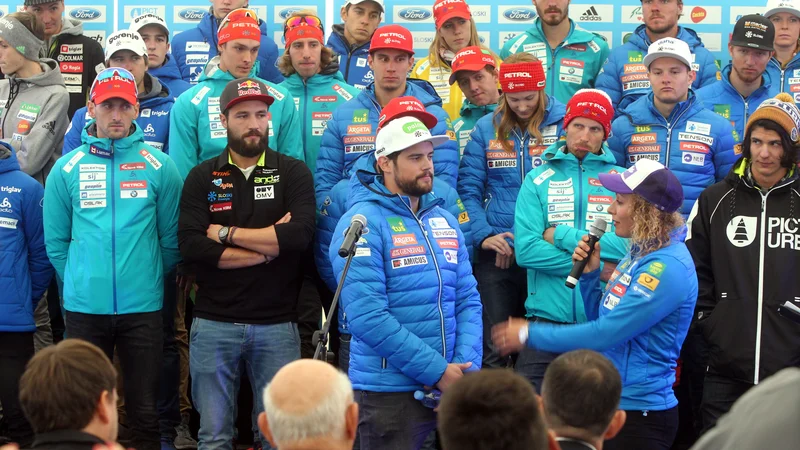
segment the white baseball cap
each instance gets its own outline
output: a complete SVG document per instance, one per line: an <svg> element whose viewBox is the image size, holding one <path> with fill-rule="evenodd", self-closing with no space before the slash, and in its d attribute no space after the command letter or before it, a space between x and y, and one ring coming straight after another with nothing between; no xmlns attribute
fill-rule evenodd
<svg viewBox="0 0 800 450"><path fill-rule="evenodd" d="M786 12L794 15L800 18L800 1L796 0L768 0L766 7L766 11L764 16L768 18L775 14Z"/></svg>
<svg viewBox="0 0 800 450"><path fill-rule="evenodd" d="M137 31L125 30L120 30L109 35L106 42L105 55L105 60L107 61L117 52L121 50L128 50L138 55L147 57L147 49L143 40Z"/></svg>
<svg viewBox="0 0 800 450"><path fill-rule="evenodd" d="M417 118L412 116L403 116L392 120L384 125L377 131L375 157L387 156L394 153L400 152L417 144L425 142L429 142L435 147L447 142L450 138L446 135L440 136L432 136L427 126Z"/></svg>
<svg viewBox="0 0 800 450"><path fill-rule="evenodd" d="M345 2L344 7L348 6L349 5L354 5L362 3L366 1L371 1L377 4L380 8L383 14L385 11L384 0L350 0Z"/></svg>
<svg viewBox="0 0 800 450"><path fill-rule="evenodd" d="M129 28L130 30L138 33L143 27L150 25L155 25L161 27L164 31L167 36L168 41L169 39L169 30L167 24L164 19L154 14L150 13L146 13L138 16L131 20L131 24Z"/></svg>
<svg viewBox="0 0 800 450"><path fill-rule="evenodd" d="M648 53L643 60L643 64L649 68L650 64L657 59L666 57L676 59L684 63L691 69L693 58L691 51L687 43L681 40L674 38L662 38L652 43L648 48Z"/></svg>

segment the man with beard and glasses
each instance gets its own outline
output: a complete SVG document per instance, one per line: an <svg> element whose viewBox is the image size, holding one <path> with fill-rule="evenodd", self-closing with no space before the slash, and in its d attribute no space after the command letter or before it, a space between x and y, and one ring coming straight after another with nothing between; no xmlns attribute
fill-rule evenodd
<svg viewBox="0 0 800 450"><path fill-rule="evenodd" d="M268 110L275 100L269 93L271 88L259 78L240 78L228 83L220 95L221 124L227 131L227 146L221 154L194 167L187 176L180 204L178 239L184 262L195 266L198 287L190 336L190 369L193 399L200 417L199 448L231 449L242 366L246 368L248 377L253 387L255 416L264 411L259 395L282 366L301 357L296 305L303 278L303 256L311 244L315 226L314 184L310 170L302 161L279 153L269 147ZM262 434L262 448L271 448Z"/></svg>
<svg viewBox="0 0 800 450"><path fill-rule="evenodd" d="M742 16L735 25L728 48L731 58L731 63L723 69L721 81L696 90L696 96L705 106L731 122L734 127L736 143L739 143L744 132L744 126L750 114L755 111L762 102L778 93L780 89L779 80L774 85L769 73L765 72L773 50L775 27L770 20L758 14Z"/></svg>
<svg viewBox="0 0 800 450"><path fill-rule="evenodd" d="M609 54L609 46L604 37L581 28L569 17L570 0L532 0L538 14L533 27L506 43L500 53L500 57L504 60L509 56L517 53L526 52L534 56L542 62L548 78L547 93L566 105L574 93L581 89L594 87L596 78ZM575 5L580 8L585 5Z"/></svg>
<svg viewBox="0 0 800 450"><path fill-rule="evenodd" d="M376 173L370 170L357 170L351 178L347 212L337 224L329 256L338 280L346 262L337 255L346 231L355 214L367 218L367 226L357 244L350 269L342 289L342 305L352 337L349 371L360 413L358 432L361 450L398 450L419 449L428 434L436 428L436 413L414 398L415 391L433 387L444 392L466 372L480 369L482 357L482 308L463 235L457 218L444 209L444 200L433 195L434 178L434 148L449 140L449 136L432 136L430 131L439 120L423 108L399 109L388 106L381 111L375 146Z"/></svg>
<svg viewBox="0 0 800 450"><path fill-rule="evenodd" d="M675 38L688 44L691 51L691 69L697 74L692 83L693 89L698 89L721 79L719 68L712 53L704 47L696 32L688 28L678 26L678 22L683 13L683 0L641 0L644 24L639 26L632 34L627 43L614 48L596 79L595 86L608 94L611 98L618 116L622 114L629 104L650 92L650 82L647 68L643 61L652 43L663 38Z"/></svg>

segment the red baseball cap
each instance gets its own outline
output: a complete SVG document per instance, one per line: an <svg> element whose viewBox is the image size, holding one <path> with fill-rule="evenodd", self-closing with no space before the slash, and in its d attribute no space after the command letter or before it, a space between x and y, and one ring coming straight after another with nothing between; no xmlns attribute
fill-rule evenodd
<svg viewBox="0 0 800 450"><path fill-rule="evenodd" d="M448 20L455 17L462 18L468 20L471 18L471 12L467 3L462 0L437 0L434 5L434 9L433 13L435 22L435 26L437 30Z"/></svg>
<svg viewBox="0 0 800 450"><path fill-rule="evenodd" d="M496 68L497 64L491 52L478 46L470 46L464 48L456 54L451 64L452 73L449 79L449 84L452 85L455 83L457 78L456 74L460 71L478 71L483 70L486 65Z"/></svg>
<svg viewBox="0 0 800 450"><path fill-rule="evenodd" d="M394 119L401 117L414 117L421 121L430 130L438 124L438 119L432 114L427 112L423 104L417 98L410 96L393 98L381 111L379 120L378 129L382 128L385 124Z"/></svg>
<svg viewBox="0 0 800 450"><path fill-rule="evenodd" d="M404 51L414 56L413 43L413 36L409 30L399 25L392 24L381 27L374 32L370 45L370 53L380 49L392 49Z"/></svg>
<svg viewBox="0 0 800 450"><path fill-rule="evenodd" d="M111 98L119 98L133 105L138 104L138 91L135 79L132 73L122 68L106 68L98 74L91 87L89 99L95 104L99 104Z"/></svg>

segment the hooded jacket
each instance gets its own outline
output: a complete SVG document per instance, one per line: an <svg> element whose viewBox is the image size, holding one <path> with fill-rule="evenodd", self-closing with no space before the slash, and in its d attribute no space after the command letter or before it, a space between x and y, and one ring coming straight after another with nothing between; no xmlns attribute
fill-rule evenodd
<svg viewBox="0 0 800 450"><path fill-rule="evenodd" d="M147 72L154 77L159 79L160 82L167 87L172 96L176 99L184 92L192 87L191 84L182 79L180 71L175 61L175 59L171 54L167 54L163 65L154 69L148 69Z"/></svg>
<svg viewBox="0 0 800 450"><path fill-rule="evenodd" d="M294 98L302 124L302 146L306 163L314 175L316 171L316 164L323 132L328 121L332 119L334 110L359 94L359 90L347 84L338 69L340 65L334 59L329 66L321 70L321 72L305 80L296 73L289 76L279 85L287 90Z"/></svg>
<svg viewBox="0 0 800 450"><path fill-rule="evenodd" d="M765 72L762 76L762 85L745 99L730 82L732 66L729 64L723 69L720 81L703 87L695 91L697 101L701 103L708 109L713 111L732 123L734 130L734 144L740 143L744 136L745 126L751 112L755 111L764 100L774 97L779 91L778 87L772 85L769 73Z"/></svg>
<svg viewBox="0 0 800 450"><path fill-rule="evenodd" d="M638 159L650 159L658 161L672 170L680 181L684 190L684 204L680 211L686 217L702 191L707 187L724 178L738 157L733 152L734 142L733 130L729 121L704 108L690 88L687 100L676 104L669 117L665 119L655 107L653 93L643 96L628 106L621 116L613 121L611 134L607 142L610 149L616 156L618 166L631 167Z"/></svg>
<svg viewBox="0 0 800 450"><path fill-rule="evenodd" d="M797 305L800 300L800 279L794 269L798 262L800 235L797 224L800 219L800 180L795 169L770 189L760 189L747 172L748 161L742 157L724 180L706 189L700 196L692 211L689 221L690 230L686 242L695 262L699 284L699 292L695 314L696 324L709 347L708 372L747 383L756 384L786 367L800 365L800 327L778 312L778 307L787 301Z"/></svg>
<svg viewBox="0 0 800 450"><path fill-rule="evenodd" d="M541 156L546 148L556 142L562 134L562 127L566 106L548 95L543 123L540 128L543 138L542 144L535 143L527 131L520 136L520 130L515 128L508 138L513 141L514 152L506 153L498 137L495 123L501 119L493 114L485 116L478 121L464 152L459 170L458 191L473 223L473 241L476 251L480 251L482 242L488 237L508 231L513 231L515 208L517 197L526 175L529 171L542 164Z"/></svg>
<svg viewBox="0 0 800 450"><path fill-rule="evenodd" d="M219 120L220 110L219 98L228 82L234 80L234 76L229 72L222 71L219 66L219 56L209 62L198 84L187 91L177 99L170 115L170 127L169 146L172 150L170 155L174 160L180 174L185 179L191 169L201 162L219 155L227 146L227 132ZM301 123L293 98L286 89L275 84L265 81L269 89L269 94L276 99L269 109L269 146L278 152L304 161L304 154L302 146ZM256 65L250 72L250 77L256 77Z"/></svg>
<svg viewBox="0 0 800 450"><path fill-rule="evenodd" d="M452 73L451 65L440 58L440 64L436 67L432 66L429 55L417 61L412 71L412 77L428 81L433 86L439 96L442 100L442 106L452 121L457 119L465 101L465 97L458 83L449 84L449 79ZM495 59L498 68L502 60Z"/></svg>
<svg viewBox="0 0 800 450"><path fill-rule="evenodd" d="M646 25L639 26L631 36L628 42L613 49L601 71L597 76L595 87L604 91L610 96L618 117L625 108L642 96L652 92L646 68L643 64L643 59L651 43L646 33ZM704 47L696 32L688 28L678 27L677 39L684 41L688 44L693 56L692 68L696 73L696 78L691 87L695 90L720 80L721 76L714 55Z"/></svg>
<svg viewBox="0 0 800 450"><path fill-rule="evenodd" d="M560 140L546 149L542 157L544 164L528 172L517 199L514 220L515 251L516 263L527 270L528 296L525 303L527 317L540 317L557 323L581 323L587 321L580 290L565 288L564 281L573 269L572 253L595 220L599 218L605 220L610 225L600 240L603 260L616 264L628 251L628 240L616 236L608 209L614 201L615 194L603 187L597 175L615 170L620 173L626 170L615 165L615 156L604 144L599 154L588 153L581 161L567 151L566 141ZM543 239L544 231L555 226L554 243L550 243Z"/></svg>
<svg viewBox="0 0 800 450"><path fill-rule="evenodd" d="M46 57L55 60L63 77L64 84L69 95L69 104L65 113L67 120L74 116L75 111L86 105L91 86L97 74L96 67L105 61L103 47L96 41L89 37L85 36L81 21L64 17L62 21L62 28L60 32L49 39L46 50Z"/></svg>
<svg viewBox="0 0 800 450"><path fill-rule="evenodd" d="M343 69L343 75L346 82L355 87L362 90L374 81L374 75L367 62L371 42L367 40L364 44L351 46L344 36L344 24L334 24L326 46L332 49L339 55L339 61L340 65Z"/></svg>
<svg viewBox="0 0 800 450"><path fill-rule="evenodd" d="M96 137L96 125L87 126L82 133L82 145L57 161L46 183L44 224L47 253L63 285L64 308L68 311L86 314L110 315L152 312L163 308L163 276L175 268L180 259L177 241L177 229L182 180L169 156L145 144L142 129L133 121L132 132L125 138L114 140Z"/></svg>
<svg viewBox="0 0 800 450"><path fill-rule="evenodd" d="M315 188L318 209L336 183L346 178L352 164L361 154L375 151L375 141L381 108L376 98L373 83L355 98L337 108L323 133L315 177ZM436 116L439 122L431 131L432 135L449 135L451 140L437 147L434 154L434 175L455 187L458 169L458 159L457 146L447 114L441 107L441 100L429 82L415 79L407 79L405 92L401 95L415 97L425 106L426 111Z"/></svg>
<svg viewBox="0 0 800 450"><path fill-rule="evenodd" d="M417 214L412 212L408 198L390 193L376 174L358 170L354 175L358 180L351 191L348 211L337 224L331 248L337 249L341 246L346 228L355 214L364 214L369 224L357 246L350 270L342 290L341 298L349 329L352 333L349 375L355 389L377 392L408 392L435 385L445 372L448 363L473 363L469 371L480 370L482 355L482 306L462 235L455 218L442 208L443 200L435 198L430 194L421 197ZM330 258L337 279L346 263L335 251L331 251Z"/></svg>
<svg viewBox="0 0 800 450"><path fill-rule="evenodd" d="M688 331L698 292L698 284L693 261L683 241L686 234L686 226L672 230L670 244L641 257L636 246L623 258L603 290L600 285L600 269L581 275L580 286L588 322L567 326L545 323L530 323L528 345L538 350L559 353L579 349L588 349L600 352L610 359L620 373L622 384L622 391L619 410L662 411L675 407L678 403L672 387L676 379L675 369L682 345Z"/></svg>
<svg viewBox="0 0 800 450"><path fill-rule="evenodd" d="M542 28L541 18L537 17L532 28L506 42L499 55L504 61L508 56L526 51L542 61L548 79L547 86L547 93L565 104L579 89L595 87L595 80L609 54L609 47L604 37L579 27L570 19L570 32L561 44L552 50Z"/></svg>
<svg viewBox="0 0 800 450"><path fill-rule="evenodd" d="M56 160L60 157L64 133L68 125L68 115L69 95L55 61L41 58L40 63L43 72L30 78L18 78L13 74L0 81L0 129L2 129L2 139L10 144L15 149L20 166L23 171L43 183Z"/></svg>
<svg viewBox="0 0 800 450"><path fill-rule="evenodd" d="M140 93L138 97L140 108L139 116L135 119L144 133L145 143L168 154L169 115L174 103L174 97L168 87L161 84L159 79L145 72L145 85L152 86L148 92ZM95 121L88 114L87 108L83 107L76 112L64 137L62 156L82 145L81 136L85 127Z"/></svg>
<svg viewBox="0 0 800 450"><path fill-rule="evenodd" d="M471 133L479 119L484 116L493 112L497 108L497 103L491 104L484 106L478 106L465 99L460 111L460 116L452 122L453 130L456 135L458 141L460 158L462 157L466 146L469 141Z"/></svg>
<svg viewBox="0 0 800 450"><path fill-rule="evenodd" d="M795 95L800 89L800 53L795 55L784 67L775 57L771 58L766 67L766 72L769 76L773 87L776 93L781 92L789 93L795 97L795 104L800 107L800 96Z"/></svg>
<svg viewBox="0 0 800 450"><path fill-rule="evenodd" d="M33 313L50 282L53 273L53 269L47 257L44 240L43 213L43 201L44 189L41 184L21 171L14 152L8 144L0 142L0 184L3 188L0 192L0 274L0 292L3 292L3 300L0 304L0 332L32 332L36 330Z"/></svg>
<svg viewBox="0 0 800 450"><path fill-rule="evenodd" d="M359 180L352 177L339 181L323 203L318 215L315 245L315 255L317 270L331 292L335 292L339 280L334 277L329 257L329 250L334 231L340 219L347 210L347 206L351 190L356 189ZM455 189L434 176L432 196L445 200L442 207L456 217L463 235L469 257L472 261L473 250L471 221L468 214ZM352 166L351 175L360 170L371 172L375 170L376 161L374 155L374 151L360 156ZM340 332L349 334L343 309L339 308L339 320L338 324Z"/></svg>
<svg viewBox="0 0 800 450"><path fill-rule="evenodd" d="M209 8L209 12L205 13L197 27L181 32L172 39L171 52L183 80L195 84L202 80L202 75L205 71L204 67L218 55L218 43L217 32L219 25L219 21L212 12L213 8ZM276 63L279 54L277 46L267 32L267 24L259 18L259 26L261 30L261 43L257 57L259 64L254 64L255 71L252 75L276 84L282 82L284 78L277 68Z"/></svg>

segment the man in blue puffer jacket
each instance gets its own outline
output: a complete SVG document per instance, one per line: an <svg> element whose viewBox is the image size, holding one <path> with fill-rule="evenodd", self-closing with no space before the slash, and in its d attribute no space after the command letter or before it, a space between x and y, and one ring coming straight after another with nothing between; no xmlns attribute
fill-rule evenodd
<svg viewBox="0 0 800 450"><path fill-rule="evenodd" d="M21 171L19 164L11 146L0 142L0 217L0 274L0 290L3 294L3 300L0 304L0 346L3 350L0 354L0 399L8 426L10 439L24 446L32 444L33 432L19 405L19 379L24 371L27 362L34 354L33 336L36 329L33 315L36 306L48 287L53 271L46 254L44 238L42 201L45 189L37 181Z"/></svg>
<svg viewBox="0 0 800 450"><path fill-rule="evenodd" d="M374 78L372 70L367 63L370 51L370 42L374 32L380 23L385 12L383 0L348 0L343 5L340 12L343 23L334 25L326 46L334 50L339 56L344 75L345 81L359 89L363 89L372 82Z"/></svg>
<svg viewBox="0 0 800 450"><path fill-rule="evenodd" d="M452 140L436 145L436 175L455 188L458 174L458 146L447 115L442 108L442 102L432 85L425 81L405 78L414 63L411 32L398 25L380 27L373 36L369 63L376 76L376 80L356 97L338 108L324 131L317 161L317 170L315 176L315 186L318 209L333 187L346 176L349 168L361 154L373 151L381 110L391 99L403 96L415 97L439 121L431 132L438 135L448 135Z"/></svg>
<svg viewBox="0 0 800 450"><path fill-rule="evenodd" d="M191 84L183 80L174 58L168 53L170 48L169 40L170 32L164 19L152 13L147 13L133 19L129 28L133 32L138 33L144 41L148 52L147 57L148 73L157 78L167 87L175 99L191 87Z"/></svg>
<svg viewBox="0 0 800 450"><path fill-rule="evenodd" d="M615 154L618 166L631 167L639 159L648 159L660 162L672 170L681 182L685 194L683 207L679 211L686 217L700 194L705 188L724 178L738 157L734 152L734 132L730 123L701 104L690 87L695 78L695 72L691 70L691 54L688 45L683 41L671 38L664 38L652 44L644 61L652 87L651 93L636 100L612 123L612 133L608 140L608 146Z"/></svg>
<svg viewBox="0 0 800 450"><path fill-rule="evenodd" d="M392 448L419 448L427 436L436 426L436 414L413 397L416 391L432 385L444 392L467 371L480 369L482 354L481 305L463 237L456 218L442 208L443 200L432 196L434 169L432 159L435 145L448 140L449 136L431 136L429 129L438 122L434 116L423 111L386 113L388 119L378 134L376 141L377 174L364 171L356 171L348 205L350 209L336 226L330 257L336 276L342 273L345 260L337 255L344 234L355 214L364 216L368 224L356 246L349 273L342 290L342 304L352 336L349 372L362 418L358 430L361 450Z"/></svg>
<svg viewBox="0 0 800 450"><path fill-rule="evenodd" d="M109 35L106 46L106 67L121 67L131 72L136 79L140 112L136 120L143 131L146 145L147 144L168 154L169 120L169 115L175 100L173 95L166 85L162 84L159 79L147 72L147 49L143 40L137 32L126 30L121 30ZM82 134L87 125L93 123L85 106L77 110L65 135L62 150L62 156L82 145Z"/></svg>
<svg viewBox="0 0 800 450"><path fill-rule="evenodd" d="M206 64L218 54L218 28L223 21L230 12L247 6L249 0L211 0L212 5L207 13L203 15L197 27L180 33L173 39L172 48L172 55L184 80L193 84L198 82ZM258 18L259 27L261 31L260 41L261 45L258 52L257 77L276 84L281 82L285 79L280 73L275 65L278 55L278 48L274 41L268 36L266 23Z"/></svg>
<svg viewBox="0 0 800 450"><path fill-rule="evenodd" d="M696 89L718 81L720 77L719 68L712 53L704 47L696 32L688 28L678 26L678 20L683 11L683 0L676 0L663 5L661 1L642 2L642 15L645 23L637 27L627 43L612 49L607 61L596 79L595 87L606 92L611 98L618 117L629 104L650 92L650 83L643 60L651 43L666 37L676 38L687 43L691 49L691 68L697 75L691 86Z"/></svg>
<svg viewBox="0 0 800 450"><path fill-rule="evenodd" d="M730 121L734 128L735 145L740 142L744 134L744 128L750 113L755 111L764 100L774 97L780 90L779 86L773 85L769 74L765 71L773 50L774 32L775 27L769 19L757 14L742 16L736 23L728 49L732 62L723 69L721 81L703 87L696 91L697 98L704 106Z"/></svg>

